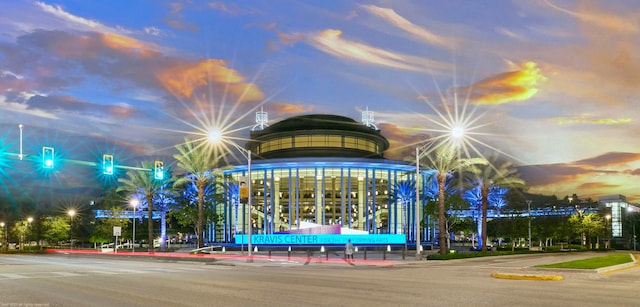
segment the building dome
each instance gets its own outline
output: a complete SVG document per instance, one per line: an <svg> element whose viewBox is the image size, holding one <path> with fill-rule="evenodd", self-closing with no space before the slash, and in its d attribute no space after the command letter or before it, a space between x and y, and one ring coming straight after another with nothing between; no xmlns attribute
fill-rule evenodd
<svg viewBox="0 0 640 307"><path fill-rule="evenodd" d="M334 157L357 158L383 158L383 153L389 146L388 140L380 134L380 130L375 130L348 117L334 115L317 114L313 115L305 115L288 118L259 131L252 131L250 135L251 140L246 144L245 148L252 151L255 159L291 158L302 157Z"/></svg>

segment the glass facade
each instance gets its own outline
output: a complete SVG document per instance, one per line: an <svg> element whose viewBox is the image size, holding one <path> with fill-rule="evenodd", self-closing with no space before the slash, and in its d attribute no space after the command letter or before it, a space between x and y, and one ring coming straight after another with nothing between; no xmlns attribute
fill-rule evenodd
<svg viewBox="0 0 640 307"><path fill-rule="evenodd" d="M363 159L343 159L339 161L329 158L301 158L284 160L278 162L266 160L251 164L252 206L251 219L253 234L272 234L297 228L304 222L322 225L338 225L374 234L407 234L407 241L415 241L415 199L402 203L393 198L393 189L399 181L415 181L415 166L398 161ZM236 234L245 234L248 229L247 205L239 202L239 196L227 194L225 206L218 206L219 213L224 217L222 227L211 225L210 233L212 241L221 242L233 242ZM242 176L246 176L247 165L241 165L225 172L232 178L226 185L234 185Z"/></svg>
<svg viewBox="0 0 640 307"><path fill-rule="evenodd" d="M279 150L310 148L336 148L355 149L370 152L377 154L382 154L382 150L376 142L370 139L354 136L331 135L319 134L321 135L307 134L300 134L295 136L289 135L285 135L272 138L256 145L254 152L258 155Z"/></svg>

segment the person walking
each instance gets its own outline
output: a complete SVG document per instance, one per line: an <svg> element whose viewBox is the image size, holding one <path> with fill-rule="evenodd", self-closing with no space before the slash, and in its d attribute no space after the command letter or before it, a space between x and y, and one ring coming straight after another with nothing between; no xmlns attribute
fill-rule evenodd
<svg viewBox="0 0 640 307"><path fill-rule="evenodd" d="M345 246L345 255L347 260L353 260L354 258L354 247L350 239L349 239Z"/></svg>

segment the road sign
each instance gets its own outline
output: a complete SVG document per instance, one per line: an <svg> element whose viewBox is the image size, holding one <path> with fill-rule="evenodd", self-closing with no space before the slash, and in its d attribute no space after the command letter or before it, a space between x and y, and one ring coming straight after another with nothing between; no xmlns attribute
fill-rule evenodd
<svg viewBox="0 0 640 307"><path fill-rule="evenodd" d="M119 226L114 226L113 229L113 235L117 237L120 236L121 236L121 227Z"/></svg>

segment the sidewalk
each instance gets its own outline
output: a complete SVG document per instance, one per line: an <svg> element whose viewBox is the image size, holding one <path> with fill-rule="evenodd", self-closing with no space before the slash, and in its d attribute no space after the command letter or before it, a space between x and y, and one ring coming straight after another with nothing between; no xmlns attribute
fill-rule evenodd
<svg viewBox="0 0 640 307"><path fill-rule="evenodd" d="M427 254L423 254L422 260L416 260L415 251L409 253L403 258L401 251L392 252L374 251L361 251L354 254L354 260L348 261L343 254L333 251L324 252L316 251L297 251L293 252L281 251L254 251L250 258L247 251L215 251L208 253L192 254L190 249L183 249L172 252L164 252L158 251L152 252L142 251L130 252L132 251L104 252L97 250L87 250L51 249L45 252L50 253L74 254L83 255L96 255L112 257L147 257L147 258L205 262L220 265L255 265L259 266L270 265L331 265L354 266L370 266L387 267L414 263L425 262Z"/></svg>

